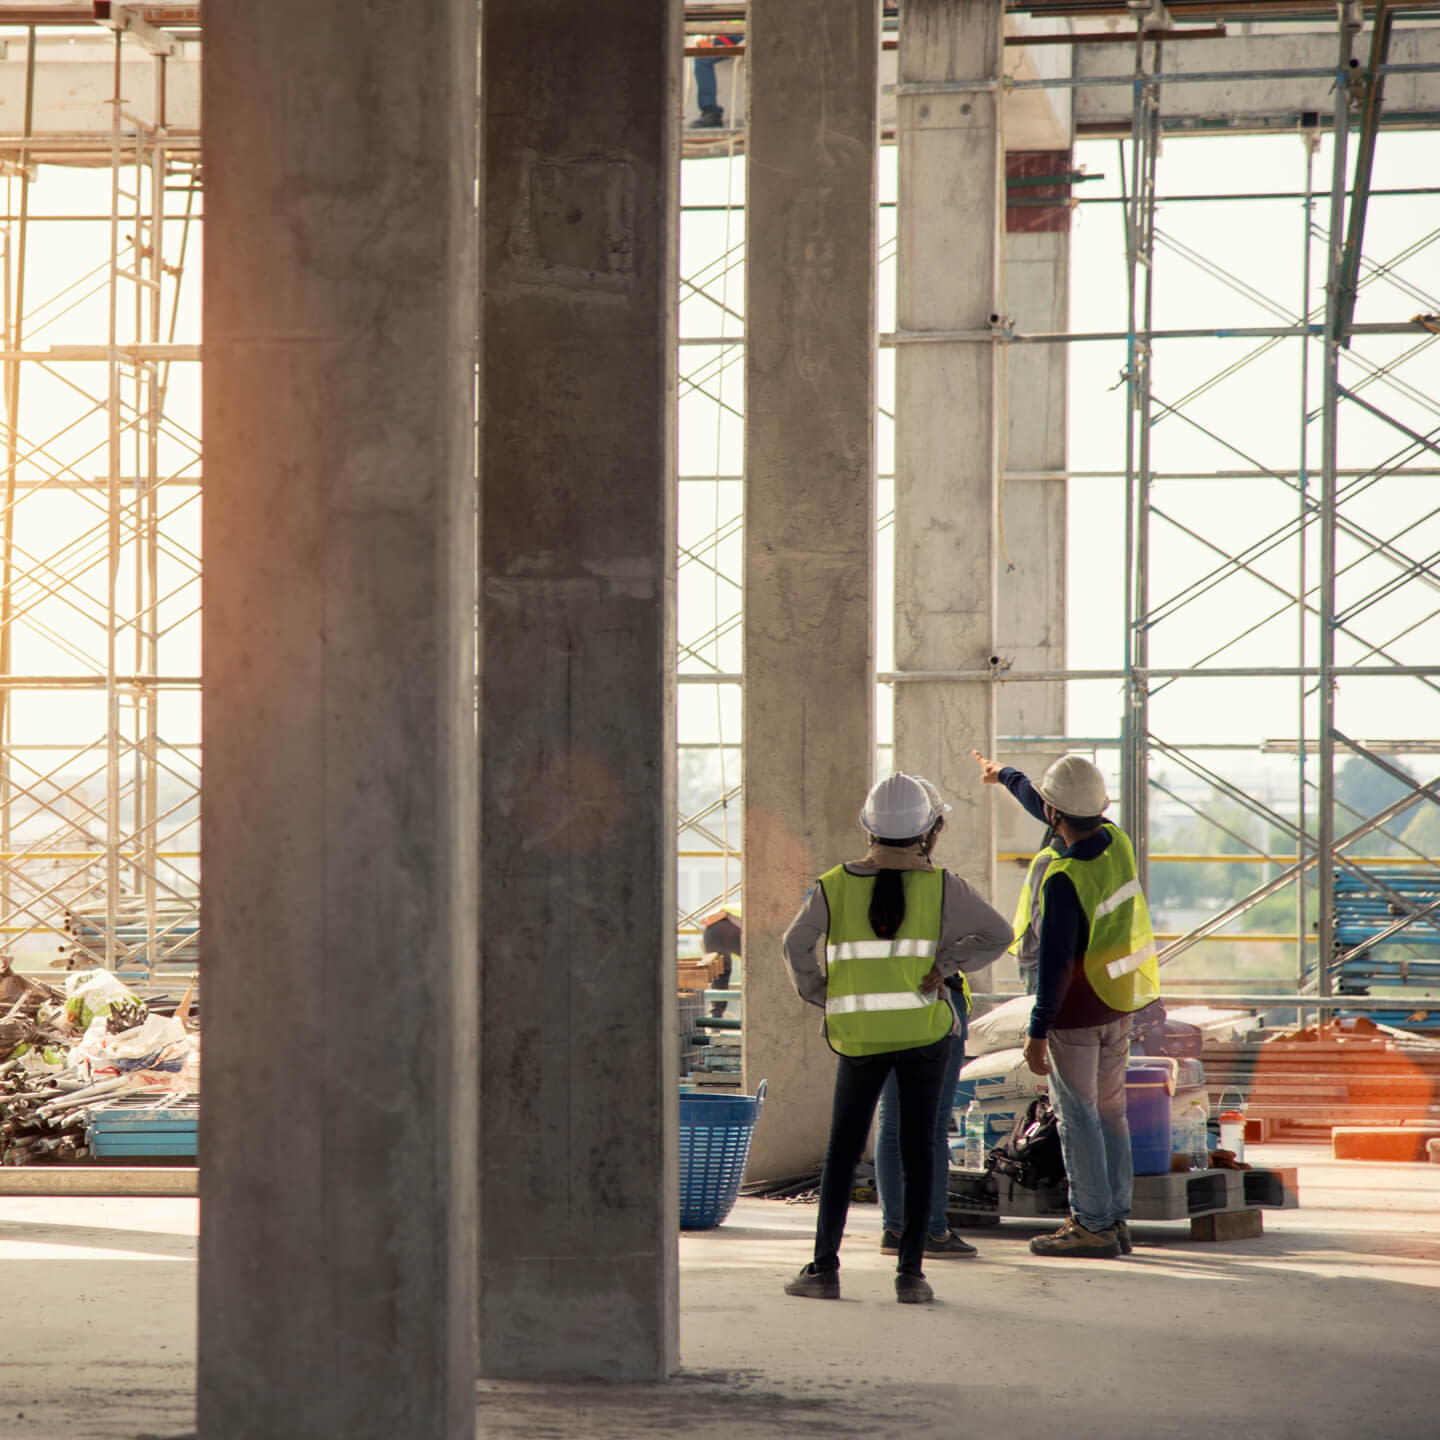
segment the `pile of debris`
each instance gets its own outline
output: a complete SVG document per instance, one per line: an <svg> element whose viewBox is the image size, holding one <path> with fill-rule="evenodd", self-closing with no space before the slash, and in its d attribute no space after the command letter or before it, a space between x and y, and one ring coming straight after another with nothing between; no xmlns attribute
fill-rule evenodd
<svg viewBox="0 0 1440 1440"><path fill-rule="evenodd" d="M199 1036L192 1023L193 984L178 1004L161 996L144 1001L109 971L93 970L72 973L63 992L14 973L8 960L0 960L0 1162L7 1166L74 1161L89 1158L88 1127L97 1111L144 1096L191 1097L199 1091Z"/></svg>

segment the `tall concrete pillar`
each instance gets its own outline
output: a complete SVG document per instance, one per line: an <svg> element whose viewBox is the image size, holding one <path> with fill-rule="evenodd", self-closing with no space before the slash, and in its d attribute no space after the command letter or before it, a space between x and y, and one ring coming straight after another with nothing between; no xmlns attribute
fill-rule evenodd
<svg viewBox="0 0 1440 1440"><path fill-rule="evenodd" d="M994 708L988 669L995 647L996 482L999 454L998 348L988 332L1000 306L1000 207L1005 165L996 77L1002 73L1003 11L1001 0L907 0L901 11L897 81L898 211L895 457L895 664L909 678L896 683L895 706L896 766L931 778L954 808L943 844L944 862L989 895L994 870L991 792L983 789L970 750L993 748ZM938 331L953 337L935 341L903 338Z"/></svg>
<svg viewBox="0 0 1440 1440"><path fill-rule="evenodd" d="M626 0L487 0L482 10L484 240L482 506L482 889L480 1365L487 1376L659 1378L678 1362L674 727L674 463L676 246L682 12L676 0L639 7Z"/></svg>
<svg viewBox="0 0 1440 1440"><path fill-rule="evenodd" d="M874 522L875 317L878 6L868 0L752 0L746 28L751 90L747 140L744 734L745 1078L747 1090L766 1078L769 1101L756 1132L749 1173L756 1176L791 1174L819 1160L826 1145L834 1060L819 1031L818 1012L797 1000L780 955L779 938L819 872L864 850L856 819L874 770L873 542Z"/></svg>
<svg viewBox="0 0 1440 1440"><path fill-rule="evenodd" d="M475 6L468 0L254 1L208 13L204 59L206 207L205 288L204 1088L201 1156L198 1423L205 1440L473 1436L475 1159L474 459L473 455Z"/></svg>
<svg viewBox="0 0 1440 1440"><path fill-rule="evenodd" d="M1007 419L1004 475L1001 488L1004 548L998 569L997 649L1019 671L1064 669L1066 661L1065 626L1068 346L1032 344L1006 348ZM1020 332L1053 333L1068 330L1069 191L1070 150L1010 151L1006 157L1007 176L1014 182L1006 207L1005 306ZM997 733L1002 736L1062 736L1067 728L1065 688L1062 682L1027 682L999 686L997 697ZM997 850L1002 853L1033 852L1044 832L1041 824L1009 801L997 804ZM1011 861L997 868L994 903L1007 915L1012 913L1027 865ZM1060 751L1007 747L998 740L997 756L1037 778ZM994 968L1012 976L1015 962L1005 959Z"/></svg>

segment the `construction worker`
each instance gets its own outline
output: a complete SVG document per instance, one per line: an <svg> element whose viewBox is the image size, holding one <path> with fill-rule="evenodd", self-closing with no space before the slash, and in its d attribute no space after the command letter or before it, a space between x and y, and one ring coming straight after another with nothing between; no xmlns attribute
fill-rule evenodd
<svg viewBox="0 0 1440 1440"><path fill-rule="evenodd" d="M946 997L956 1014L956 1029L952 1032L936 1109L934 1169L930 1210L924 1247L926 1257L974 1258L979 1252L948 1225L950 1149L949 1130L958 1073L963 1062L971 997L966 975L958 973L946 979ZM875 1145L876 1186L882 1222L880 1253L897 1256L903 1224L904 1190L900 1155L898 1089L896 1074L892 1071L882 1087L879 1101ZM935 842L945 826L945 814L952 808L942 800L937 788L925 777L915 777L925 790L938 817L925 848L927 856L932 855Z"/></svg>
<svg viewBox="0 0 1440 1440"><path fill-rule="evenodd" d="M722 60L735 58L726 51L737 51L743 44L744 36L738 33L696 36L693 40L693 47L710 53L693 57L693 72L699 116L690 125L691 129L724 128L724 110L718 101L716 66Z"/></svg>
<svg viewBox="0 0 1440 1440"><path fill-rule="evenodd" d="M882 1086L890 1073L896 1076L904 1207L897 1262L896 1299L902 1303L926 1303L934 1298L922 1266L932 1192L936 1112L957 1019L944 982L959 971L979 969L1001 954L1012 936L1008 923L958 877L934 868L928 856L942 812L915 778L897 772L872 788L859 817L870 847L860 860L836 866L821 876L783 937L783 951L799 996L824 1010L824 1034L838 1056L831 1124L821 1181L814 1257L785 1288L788 1294L810 1298L839 1299L839 1250L854 1182ZM823 962L816 955L822 938L826 941Z"/></svg>
<svg viewBox="0 0 1440 1440"><path fill-rule="evenodd" d="M701 940L702 949L707 959L720 959L721 965L711 988L722 990L729 988L734 960L742 954L742 930L739 906L726 908L705 917ZM709 1014L713 1018L723 1018L727 1009L727 1000L712 1001Z"/></svg>
<svg viewBox="0 0 1440 1440"><path fill-rule="evenodd" d="M1049 863L1059 855L1055 831L1048 825L1040 848L1032 858L1018 900L1013 925L1015 938L1008 950L1016 957L1019 976L1026 994L1034 994L1036 990L1036 974L1038 962L1038 897Z"/></svg>
<svg viewBox="0 0 1440 1440"><path fill-rule="evenodd" d="M1102 816L1109 803L1103 776L1093 762L1072 754L1052 763L1037 787L1021 772L974 753L985 784L1003 784L1028 812L1054 827L1060 852L1049 864L1037 898L1039 911L1037 987L1023 1055L1033 1073L1049 1076L1069 1186L1071 1216L1055 1233L1031 1240L1031 1251L1043 1255L1111 1258L1131 1251L1128 1223L1134 1177L1126 1111L1125 1078L1133 1013L1159 997L1154 937L1129 838Z"/></svg>

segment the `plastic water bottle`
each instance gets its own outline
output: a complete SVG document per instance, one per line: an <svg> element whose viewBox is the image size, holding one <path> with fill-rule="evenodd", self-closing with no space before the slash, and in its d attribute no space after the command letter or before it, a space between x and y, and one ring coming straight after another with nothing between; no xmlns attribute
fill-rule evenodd
<svg viewBox="0 0 1440 1440"><path fill-rule="evenodd" d="M964 1169L981 1171L984 1167L984 1131L985 1121L977 1100L972 1099L965 1113L965 1134Z"/></svg>
<svg viewBox="0 0 1440 1440"><path fill-rule="evenodd" d="M1209 1168L1208 1129L1208 1110L1205 1104L1197 1100L1191 1102L1188 1112L1188 1144L1190 1168L1203 1170Z"/></svg>

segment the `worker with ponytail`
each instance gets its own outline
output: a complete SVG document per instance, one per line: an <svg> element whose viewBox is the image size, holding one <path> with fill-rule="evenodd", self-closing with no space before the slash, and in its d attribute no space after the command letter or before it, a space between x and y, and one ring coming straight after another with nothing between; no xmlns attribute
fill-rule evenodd
<svg viewBox="0 0 1440 1440"><path fill-rule="evenodd" d="M1009 923L962 880L931 865L930 850L943 820L943 807L917 778L898 771L873 787L859 816L870 845L863 859L836 866L822 875L784 936L784 953L800 998L825 1010L824 1034L838 1058L829 1142L822 1176L814 1258L785 1289L806 1298L839 1298L839 1249L854 1179L882 1088L890 1075L895 1075L905 1220L897 1248L896 1296L903 1303L924 1303L934 1297L922 1270L934 1175L937 1111L954 1035L962 1028L945 981L963 971L979 969L1003 953L1012 938Z"/></svg>

